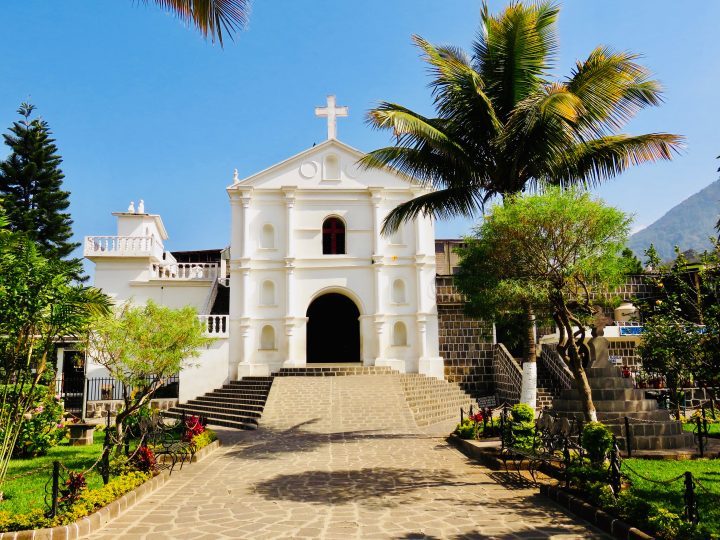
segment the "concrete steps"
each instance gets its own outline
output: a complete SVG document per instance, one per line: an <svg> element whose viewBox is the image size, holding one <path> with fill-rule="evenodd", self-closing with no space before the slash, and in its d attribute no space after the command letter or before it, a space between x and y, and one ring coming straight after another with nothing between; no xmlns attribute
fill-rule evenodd
<svg viewBox="0 0 720 540"><path fill-rule="evenodd" d="M680 423L670 418L669 411L659 409L656 399L645 399L645 391L633 388L632 380L623 376L619 368L612 366L601 368L591 368L587 370L588 380L597 414L598 420L606 424L617 437L619 445L622 449L626 448L627 430L625 426L625 417L629 419L631 435L631 447L635 450L671 450L692 447L694 443L693 434L684 432ZM582 404L577 389L563 390L557 398L553 400L553 410L561 415L583 419Z"/></svg>
<svg viewBox="0 0 720 540"><path fill-rule="evenodd" d="M259 419L262 415L265 403L273 381L273 377L247 377L239 381L232 381L213 391L172 408L166 414L171 417L180 418L183 414L187 416L192 415L203 417L210 424L239 429L257 429Z"/></svg>
<svg viewBox="0 0 720 540"><path fill-rule="evenodd" d="M416 423L420 427L440 422L452 418L459 417L459 411L462 406L467 412L474 403L474 399L456 384L418 374L403 374L399 376L405 397Z"/></svg>

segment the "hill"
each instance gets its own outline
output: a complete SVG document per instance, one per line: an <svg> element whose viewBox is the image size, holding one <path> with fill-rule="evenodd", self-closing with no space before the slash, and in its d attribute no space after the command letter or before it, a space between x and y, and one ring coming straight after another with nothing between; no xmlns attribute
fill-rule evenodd
<svg viewBox="0 0 720 540"><path fill-rule="evenodd" d="M720 212L720 179L675 206L659 219L646 228L632 235L628 241L628 245L640 259L644 261L644 252L652 242L655 246L661 258L665 260L674 258L674 248L677 244L684 251L691 249L702 252L712 246L708 238L718 236L715 228Z"/></svg>

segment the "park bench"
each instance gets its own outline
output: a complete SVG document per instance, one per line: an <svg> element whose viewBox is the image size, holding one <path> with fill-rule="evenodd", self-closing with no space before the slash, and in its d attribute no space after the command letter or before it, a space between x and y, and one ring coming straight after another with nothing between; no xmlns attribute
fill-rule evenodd
<svg viewBox="0 0 720 540"><path fill-rule="evenodd" d="M157 459L157 464L160 469L168 469L171 474L175 466L180 462L180 470L186 462L191 462L197 449L194 443L186 439L185 434L188 430L185 416L178 420L165 418L160 412L153 411L152 417L141 419L140 426L143 439L141 444L145 444L152 448L153 452ZM196 421L202 422L201 418Z"/></svg>
<svg viewBox="0 0 720 540"><path fill-rule="evenodd" d="M555 416L548 411L543 411L535 421L532 429L531 446L521 445L513 428L517 426L504 410L501 431L501 458L507 472L509 471L508 462L511 461L518 475L522 467L523 462L527 462L527 469L535 482L537 471L543 467L549 465L553 468L561 471L564 477L573 456L582 456L581 436L582 426L580 422L575 419Z"/></svg>

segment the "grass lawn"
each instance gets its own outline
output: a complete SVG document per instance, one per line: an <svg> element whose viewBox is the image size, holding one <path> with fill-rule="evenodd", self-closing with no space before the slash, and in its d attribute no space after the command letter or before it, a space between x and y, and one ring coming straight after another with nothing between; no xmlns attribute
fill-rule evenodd
<svg viewBox="0 0 720 540"><path fill-rule="evenodd" d="M632 491L636 495L659 507L663 507L679 515L684 513L684 478L667 485L659 485L642 479L628 469L631 468L642 476L658 481L669 480L688 471L692 472L694 477L712 493L708 494L699 486L696 491L698 498L700 521L708 526L716 533L720 533L720 464L720 460L711 460L705 459L680 461L660 460L626 459L623 463L623 472L629 476L633 483Z"/></svg>
<svg viewBox="0 0 720 540"><path fill-rule="evenodd" d="M716 436L720 437L720 423L714 423L712 424L708 424L708 434L711 436ZM684 423L683 428L685 431L692 432L696 429L696 424L692 423Z"/></svg>
<svg viewBox="0 0 720 540"><path fill-rule="evenodd" d="M52 478L52 462L58 460L66 467L74 471L82 471L88 468L97 460L101 453L104 433L94 432L94 445L84 446L70 446L67 440L60 443L49 450L47 455L28 459L13 459L10 463L7 478L11 478L16 476L43 467L47 468L37 472L14 480L8 481L3 485L3 499L0 503L0 511L7 511L13 513L26 513L35 508L45 509L45 487ZM102 479L95 471L87 477L88 487L93 488L102 486Z"/></svg>

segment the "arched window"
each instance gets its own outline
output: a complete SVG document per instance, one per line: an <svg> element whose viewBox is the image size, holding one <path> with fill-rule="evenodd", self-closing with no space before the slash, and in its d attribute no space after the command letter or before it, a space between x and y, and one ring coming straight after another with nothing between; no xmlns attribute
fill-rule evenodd
<svg viewBox="0 0 720 540"><path fill-rule="evenodd" d="M336 217L329 217L324 221L322 229L323 254L346 254L345 243L345 225L342 220Z"/></svg>
<svg viewBox="0 0 720 540"><path fill-rule="evenodd" d="M275 331L272 325L267 325L262 328L260 339L260 350L275 350Z"/></svg>
<svg viewBox="0 0 720 540"><path fill-rule="evenodd" d="M403 304L406 302L405 291L405 286L404 282L400 279L396 279L393 283L392 290L392 301L397 304Z"/></svg>
<svg viewBox="0 0 720 540"><path fill-rule="evenodd" d="M324 162L323 180L340 180L340 164L339 160L337 156L333 154L330 154L325 157Z"/></svg>
<svg viewBox="0 0 720 540"><path fill-rule="evenodd" d="M267 280L263 282L261 292L261 304L266 306L270 306L275 304L275 287L274 282Z"/></svg>
<svg viewBox="0 0 720 540"><path fill-rule="evenodd" d="M394 324L393 329L393 346L407 346L407 331L406 327L404 323L399 321Z"/></svg>
<svg viewBox="0 0 720 540"><path fill-rule="evenodd" d="M261 244L261 248L267 249L271 249L275 247L274 227L270 224L265 224L262 229Z"/></svg>

